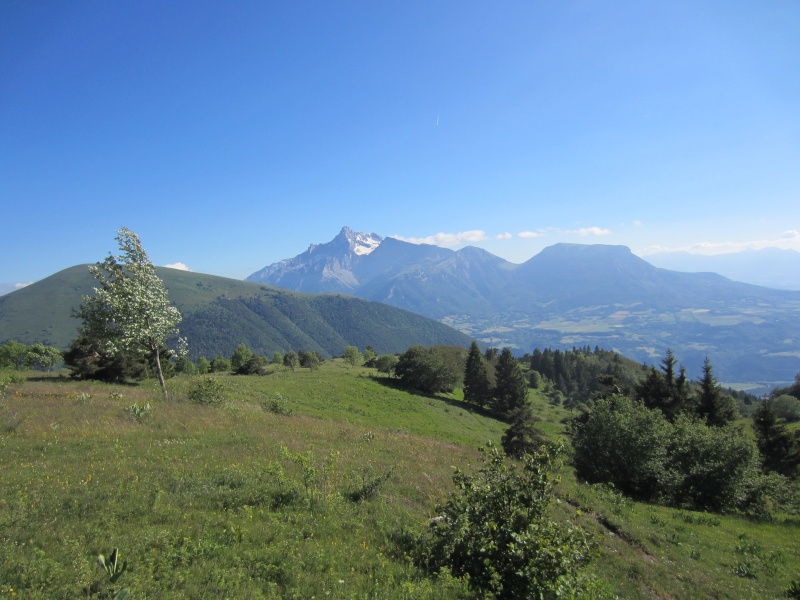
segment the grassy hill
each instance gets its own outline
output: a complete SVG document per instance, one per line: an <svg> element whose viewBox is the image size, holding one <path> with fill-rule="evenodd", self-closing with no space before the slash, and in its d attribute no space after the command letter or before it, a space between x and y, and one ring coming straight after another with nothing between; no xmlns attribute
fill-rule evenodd
<svg viewBox="0 0 800 600"><path fill-rule="evenodd" d="M325 357L341 354L346 345L372 345L378 353L402 352L411 344L449 344L467 346L471 338L442 324L400 309L339 294L305 294L233 279L163 268L157 271L168 290L170 299L182 312L181 334L189 339L190 357L230 355L239 343L245 343L257 353L271 355L274 351L315 350ZM75 336L79 322L71 316L85 295L92 295L95 283L86 265L79 265L62 271L32 285L0 298L0 342L12 339L28 344L38 342L65 349Z"/></svg>
<svg viewBox="0 0 800 600"><path fill-rule="evenodd" d="M0 404L0 531L0 593L29 598L111 597L122 587L130 588L133 598L472 598L464 583L447 575L431 578L409 560L408 532L422 531L452 487L453 466L469 469L477 462L477 446L498 440L506 425L464 408L459 394L430 397L403 392L368 368L350 367L337 360L325 362L318 371L274 369L268 376L219 376L229 396L221 405L197 405L186 400L197 379L183 376L168 381L172 400L162 401L155 381L126 387L33 374L11 385ZM800 572L797 517L779 517L768 523L629 502L605 487L578 484L566 466L553 515L593 531L600 556L589 567L621 598L779 598ZM550 439L563 434L564 410L532 392L534 409ZM96 556L118 546L130 568L114 586L96 565Z"/></svg>

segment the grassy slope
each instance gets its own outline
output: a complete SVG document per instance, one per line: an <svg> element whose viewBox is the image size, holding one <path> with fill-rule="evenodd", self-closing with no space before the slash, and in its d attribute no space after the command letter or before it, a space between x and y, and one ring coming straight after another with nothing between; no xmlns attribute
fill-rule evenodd
<svg viewBox="0 0 800 600"><path fill-rule="evenodd" d="M116 587L128 586L135 597L467 598L463 584L448 578L429 580L406 560L396 541L401 532L421 528L451 488L452 466L476 462L478 445L500 438L504 425L461 408L457 396L429 398L409 394L371 376L375 372L329 360L317 371L278 371L266 377L221 377L231 396L225 406L197 406L184 400L193 378L176 378L169 382L174 399L163 403L154 384L118 387L46 377L12 385L0 407L0 595L12 588L25 598L73 598L86 592L107 594L113 590L94 563L97 554L118 546L131 565ZM630 503L604 490L575 483L566 469L555 511L564 518L574 519L576 506L583 508L582 523L596 532L602 554L591 566L622 598L777 597L800 572L796 519L769 524ZM547 435L559 436L564 411L533 396ZM391 472L373 500L354 504L346 496ZM125 407L149 403L154 412L138 422ZM274 400L293 415L285 416L261 408ZM313 483L300 462L316 469Z"/></svg>

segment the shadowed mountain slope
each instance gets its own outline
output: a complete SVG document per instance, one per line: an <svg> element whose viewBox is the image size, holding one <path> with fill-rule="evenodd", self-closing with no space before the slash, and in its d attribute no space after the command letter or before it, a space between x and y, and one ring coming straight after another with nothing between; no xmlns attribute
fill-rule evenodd
<svg viewBox="0 0 800 600"><path fill-rule="evenodd" d="M229 356L238 344L244 343L260 354L270 355L275 351L314 350L326 357L341 354L346 345L355 345L362 349L369 344L379 353L403 352L410 344L449 344L465 346L471 342L469 337L439 322L390 306L342 295L300 293L243 281L159 267L157 271L167 287L170 299L182 312L181 334L189 340L190 356ZM71 314L81 304L83 295L91 295L95 282L85 264L67 269L29 286L0 298L0 342L11 338L26 343L40 342L64 349L74 337L79 323Z"/></svg>

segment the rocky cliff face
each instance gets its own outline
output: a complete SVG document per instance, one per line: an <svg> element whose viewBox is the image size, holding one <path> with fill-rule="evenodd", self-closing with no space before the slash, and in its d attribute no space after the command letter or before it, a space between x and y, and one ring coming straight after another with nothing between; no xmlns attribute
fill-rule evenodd
<svg viewBox="0 0 800 600"><path fill-rule="evenodd" d="M367 256L381 244L383 238L377 234L356 232L347 227L343 227L339 234L331 241L327 243L310 245L307 251L295 257L272 264L249 276L247 280L300 291L317 292L351 292L360 284L354 270L363 257Z"/></svg>

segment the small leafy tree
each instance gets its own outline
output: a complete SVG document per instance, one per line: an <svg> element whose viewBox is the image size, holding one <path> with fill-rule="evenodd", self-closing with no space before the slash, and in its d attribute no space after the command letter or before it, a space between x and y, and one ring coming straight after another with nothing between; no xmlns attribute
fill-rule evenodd
<svg viewBox="0 0 800 600"><path fill-rule="evenodd" d="M685 416L677 418L668 449L667 470L672 476L672 485L665 491L671 504L676 505L690 506L696 509L715 511L746 509L753 486L759 475L759 456L755 443L736 428L710 426Z"/></svg>
<svg viewBox="0 0 800 600"><path fill-rule="evenodd" d="M217 373L223 373L231 370L231 366L230 361L222 356L218 356L212 360L210 367L210 372Z"/></svg>
<svg viewBox="0 0 800 600"><path fill-rule="evenodd" d="M544 447L533 455L524 455L520 466L507 464L504 454L492 446L483 450L483 463L474 476L457 469L453 477L457 489L440 509L442 515L432 522L429 566L437 570L446 566L455 577L469 576L469 585L494 598L520 599L554 597L557 592L575 588L580 570L590 561L592 550L588 534L579 527L560 524L548 519L548 506L552 497L552 486L558 480L551 475L557 454L564 448L560 444L551 448Z"/></svg>
<svg viewBox="0 0 800 600"><path fill-rule="evenodd" d="M239 344L232 354L230 359L231 365L231 370L235 373L239 373L242 368L249 360L255 356L253 351L244 344Z"/></svg>
<svg viewBox="0 0 800 600"><path fill-rule="evenodd" d="M364 366L369 367L374 367L374 363L377 356L372 347L371 346L367 346L363 355Z"/></svg>
<svg viewBox="0 0 800 600"><path fill-rule="evenodd" d="M362 355L356 346L349 345L345 347L343 356L346 362L353 367L361 363L363 359Z"/></svg>
<svg viewBox="0 0 800 600"><path fill-rule="evenodd" d="M800 421L800 400L788 394L781 394L772 400L772 407L775 412L777 417L785 419L788 422L793 422Z"/></svg>
<svg viewBox="0 0 800 600"><path fill-rule="evenodd" d="M61 351L56 348L37 343L34 343L28 348L26 362L32 368L43 370L50 370L62 362L63 358Z"/></svg>
<svg viewBox="0 0 800 600"><path fill-rule="evenodd" d="M283 360L283 364L287 367L292 369L292 371L296 370L299 363L299 358L296 352L290 350L284 355Z"/></svg>
<svg viewBox="0 0 800 600"><path fill-rule="evenodd" d="M178 324L182 318L177 308L170 305L166 290L153 265L135 233L124 227L117 232L116 238L121 252L118 256L109 256L103 262L89 267L91 273L98 283L94 296L84 298L84 302L75 315L84 321L79 335L101 341L104 346L113 352L120 350L137 352L152 356L160 385L165 398L167 393L162 366L161 353L168 339L179 336Z"/></svg>
<svg viewBox="0 0 800 600"><path fill-rule="evenodd" d="M389 375L393 374L396 365L398 361L398 357L391 354L384 354L378 356L375 360L375 366L378 372Z"/></svg>
<svg viewBox="0 0 800 600"><path fill-rule="evenodd" d="M202 356L198 358L196 364L198 374L206 374L210 372L211 368L211 364L206 357Z"/></svg>
<svg viewBox="0 0 800 600"><path fill-rule="evenodd" d="M174 366L174 372L186 375L193 375L197 372L197 368L187 356L179 356L176 360Z"/></svg>
<svg viewBox="0 0 800 600"><path fill-rule="evenodd" d="M29 347L22 343L13 340L9 340L0 346L0 367L10 367L16 369L20 369L24 367L27 361Z"/></svg>
<svg viewBox="0 0 800 600"><path fill-rule="evenodd" d="M312 351L299 351L298 354L299 363L301 367L306 368L310 370L316 370L322 362L322 359L318 352Z"/></svg>
<svg viewBox="0 0 800 600"><path fill-rule="evenodd" d="M428 348L418 345L414 345L401 355L395 367L395 373L404 386L427 393L450 392L456 387L462 384L464 363L463 358L464 349L444 346L436 346Z"/></svg>

